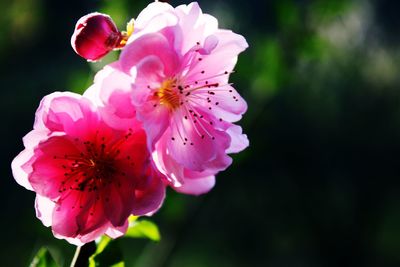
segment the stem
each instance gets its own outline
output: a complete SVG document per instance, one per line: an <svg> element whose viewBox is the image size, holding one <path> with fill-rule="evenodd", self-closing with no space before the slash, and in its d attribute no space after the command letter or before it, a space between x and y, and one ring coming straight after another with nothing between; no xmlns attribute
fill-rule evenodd
<svg viewBox="0 0 400 267"><path fill-rule="evenodd" d="M81 246L77 246L75 253L71 262L70 267L75 267L75 265L79 256L80 250L81 250Z"/></svg>

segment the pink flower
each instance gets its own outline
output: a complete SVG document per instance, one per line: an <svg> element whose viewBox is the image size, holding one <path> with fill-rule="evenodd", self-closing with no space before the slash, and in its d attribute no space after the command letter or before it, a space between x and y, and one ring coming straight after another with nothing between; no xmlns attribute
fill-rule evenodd
<svg viewBox="0 0 400 267"><path fill-rule="evenodd" d="M71 40L71 44L76 53L82 57L90 61L95 61L100 59L112 50L118 48L123 38L121 33L111 18L107 15L95 12L84 16L78 20L73 34Z"/></svg>
<svg viewBox="0 0 400 267"><path fill-rule="evenodd" d="M167 178L171 185L183 192L197 194L207 192L214 184L214 175L231 164L231 159L226 153L238 152L248 146L247 137L242 134L241 128L231 123L239 120L247 108L247 104L227 80L235 65L238 55L249 46L243 37L228 30L219 29L215 18L207 14L203 14L197 3L179 6L175 9L168 4L159 2L151 4L140 13L135 22L135 30L121 54L119 61L113 67L124 72L132 78L132 100L136 110L136 116L142 122L148 138L148 142L156 165Z"/></svg>
<svg viewBox="0 0 400 267"><path fill-rule="evenodd" d="M104 234L114 238L123 235L127 228L127 219L131 214L138 215L152 214L159 208L164 198L165 188L159 175L152 167L147 150L145 133L138 123L130 123L130 127L114 128L106 124L94 105L87 98L71 93L61 93L57 92L47 96L43 99L37 111L33 130L23 138L25 149L12 162L13 175L18 183L28 189L36 192L36 215L47 226L51 226L54 235L77 245L89 242Z"/></svg>

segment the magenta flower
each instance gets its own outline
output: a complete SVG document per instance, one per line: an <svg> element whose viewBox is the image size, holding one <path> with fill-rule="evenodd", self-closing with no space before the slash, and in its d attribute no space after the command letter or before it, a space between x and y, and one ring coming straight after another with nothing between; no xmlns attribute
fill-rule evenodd
<svg viewBox="0 0 400 267"><path fill-rule="evenodd" d="M164 198L165 188L159 175L152 167L147 150L145 133L138 123L130 123L130 127L113 128L106 123L95 107L87 98L71 93L61 93L57 92L47 96L43 99L37 111L33 130L23 138L25 149L12 162L13 175L18 183L28 189L36 192L36 215L47 226L51 226L54 235L77 245L89 242L104 234L114 238L123 235L127 228L127 219L131 214L138 215L152 214L159 208Z"/></svg>
<svg viewBox="0 0 400 267"><path fill-rule="evenodd" d="M135 30L121 54L119 61L113 67L124 72L131 77L132 87L132 101L136 107L137 117L143 124L153 156L156 165L174 187L183 192L197 194L207 192L214 184L214 175L231 164L231 159L226 153L237 152L248 146L247 137L242 134L241 128L231 123L239 120L247 108L247 104L227 80L232 72L238 56L248 45L243 37L228 30L219 29L215 18L207 14L203 14L197 3L179 6L175 9L168 4L158 2L151 4L140 13L135 22Z"/></svg>
<svg viewBox="0 0 400 267"><path fill-rule="evenodd" d="M73 34L71 40L71 44L76 53L82 57L90 61L95 61L100 59L112 50L119 47L122 40L123 40L123 36L111 18L107 15L95 12L84 16L78 20Z"/></svg>

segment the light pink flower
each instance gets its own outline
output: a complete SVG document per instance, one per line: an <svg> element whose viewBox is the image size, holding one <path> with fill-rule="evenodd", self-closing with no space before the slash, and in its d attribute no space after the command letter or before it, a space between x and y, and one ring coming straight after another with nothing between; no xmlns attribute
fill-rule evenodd
<svg viewBox="0 0 400 267"><path fill-rule="evenodd" d="M179 6L175 9L168 4L158 2L151 4L140 13L135 22L135 30L121 54L120 59L113 67L124 72L131 77L133 103L136 107L137 117L142 123L148 138L149 147L153 153L153 158L158 168L168 179L171 184L183 192L197 194L207 192L214 184L214 174L230 165L231 159L226 153L237 152L249 145L246 136L242 134L240 127L232 124L240 119L247 108L246 103L229 82L228 79L236 63L238 54L247 48L247 43L243 37L228 30L219 29L215 18L207 14L203 14L197 3Z"/></svg>
<svg viewBox="0 0 400 267"><path fill-rule="evenodd" d="M123 235L127 228L127 219L130 214L141 215L154 213L161 205L165 192L165 187L157 172L153 170L147 149L145 133L138 123L130 123L129 127L122 126L117 129L108 125L94 106L87 98L71 93L61 93L57 92L47 96L43 99L37 111L33 130L23 138L25 149L12 162L13 174L17 182L26 188L36 192L36 215L47 226L51 226L55 237L65 239L74 244L79 245L89 242L104 234L114 238Z"/></svg>

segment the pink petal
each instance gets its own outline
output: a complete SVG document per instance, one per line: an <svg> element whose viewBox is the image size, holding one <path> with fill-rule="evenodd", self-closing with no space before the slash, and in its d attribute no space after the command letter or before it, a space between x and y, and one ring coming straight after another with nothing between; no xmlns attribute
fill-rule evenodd
<svg viewBox="0 0 400 267"><path fill-rule="evenodd" d="M140 37L135 42L130 44L125 47L120 56L120 63L122 68L126 73L130 73L132 68L141 61L147 58L147 57L154 56L160 59L164 66L164 71L165 75L169 76L173 75L178 66L179 62L177 55L171 47L170 44L165 36L159 33L150 33L152 34L147 34Z"/></svg>
<svg viewBox="0 0 400 267"><path fill-rule="evenodd" d="M147 174L150 181L145 187L135 190L135 200L133 208L132 214L139 216L144 215L151 215L155 213L161 206L165 197L165 186L160 175L154 170L149 169Z"/></svg>
<svg viewBox="0 0 400 267"><path fill-rule="evenodd" d="M215 179L214 175L218 172L218 170L211 168L216 166L210 166L206 171L202 172L196 172L186 169L180 164L175 161L168 153L164 143L160 142L156 144L156 149L153 153L153 160L158 169L166 176L168 184L177 191L182 193L198 195L208 192L212 188L215 183ZM229 161L227 165L222 167L226 168L230 163ZM211 161L209 164L212 165Z"/></svg>
<svg viewBox="0 0 400 267"><path fill-rule="evenodd" d="M213 175L209 175L211 176L207 176L199 178L191 179L189 178L184 180L184 183L179 187L174 187L175 190L182 193L194 195L198 195L206 193L212 189L214 187L215 183L215 176ZM189 176L190 172L188 171L185 176Z"/></svg>
<svg viewBox="0 0 400 267"><path fill-rule="evenodd" d="M245 148L249 146L249 141L246 135L242 133L242 129L241 127L236 125L232 125L227 131L231 138L231 143L229 148L227 149L226 153L237 153L245 149Z"/></svg>
<svg viewBox="0 0 400 267"><path fill-rule="evenodd" d="M208 41L210 42L208 50L214 46L210 45L216 43L215 37L218 41L218 45L214 48L210 54L202 57L202 61L195 65L195 66L191 71L187 78L191 80L195 80L210 75L222 74L227 71L228 72L232 71L237 61L237 56L249 46L243 36L239 35L227 30L219 30L212 34L212 40ZM205 74L199 77L199 73L205 69ZM221 83L225 82L228 80L221 80Z"/></svg>
<svg viewBox="0 0 400 267"><path fill-rule="evenodd" d="M136 109L132 102L132 88L133 84L131 82L132 78L128 75L120 71L118 64L114 63L107 66L99 72L97 74L95 78L95 83L84 93L84 97L88 98L97 105L102 118L108 125L114 128L123 130L129 128L141 128L140 124L136 119Z"/></svg>
<svg viewBox="0 0 400 267"><path fill-rule="evenodd" d="M52 228L53 232L60 236L69 237L79 237L87 235L96 236L95 232L100 231L104 231L106 226L107 221L103 211L104 209L100 201L97 201L95 193L82 195L79 191L70 191L69 195L65 196L64 198L59 200L53 213L52 223Z"/></svg>
<svg viewBox="0 0 400 267"><path fill-rule="evenodd" d="M182 165L177 163L169 154L169 152L166 146L166 139L165 138L157 142L155 149L153 152L152 157L154 163L158 170L165 176L167 183L173 186L180 186L184 178L184 174L183 176L184 169Z"/></svg>
<svg viewBox="0 0 400 267"><path fill-rule="evenodd" d="M148 143L150 148L154 147L155 142L157 142L167 128L169 123L169 110L159 104L157 107L153 107L153 103L149 102L144 104L137 113L137 117L139 121L143 122L143 127L147 134Z"/></svg>
<svg viewBox="0 0 400 267"><path fill-rule="evenodd" d="M98 116L93 110L92 104L86 99L77 94L66 92L63 93L57 92L44 97L36 113L36 118L34 128L37 129L41 129L46 128L51 131L59 131L74 135L80 135L80 133L84 132L91 128L93 123L98 121ZM83 117L85 117L85 121L81 121ZM81 124L77 128L77 123Z"/></svg>
<svg viewBox="0 0 400 267"><path fill-rule="evenodd" d="M152 2L138 15L135 21L135 32L128 41L128 44L144 34L150 33L152 32L156 32L166 27L177 24L178 20L177 16L174 13L174 8L167 3L159 2Z"/></svg>
<svg viewBox="0 0 400 267"><path fill-rule="evenodd" d="M28 175L32 170L31 166L30 165L26 165L30 160L34 154L32 150L28 149L25 149L18 155L13 160L11 165L14 178L17 182L19 184L29 190L30 190L34 191L28 179ZM21 167L25 165L27 166L25 170Z"/></svg>
<svg viewBox="0 0 400 267"><path fill-rule="evenodd" d="M70 160L64 158L65 155L79 155L80 152L69 139L64 136L54 136L39 144L38 148L35 149L35 158L32 164L32 172L29 177L29 181L36 192L51 199L55 199L60 196L60 191L62 180L66 178L64 175L65 171L62 165L68 166L68 161Z"/></svg>
<svg viewBox="0 0 400 267"><path fill-rule="evenodd" d="M226 133L213 128L210 124L202 122L199 120L197 125L192 122L191 119L181 119L185 116L181 114L175 114L170 134L166 134L163 138L167 138L167 148L170 154L175 160L186 168L196 171L203 171L205 168L204 163L214 160L217 156L219 150L224 151L229 146L230 138Z"/></svg>
<svg viewBox="0 0 400 267"><path fill-rule="evenodd" d="M104 193L107 197L102 198L103 202L105 217L110 221L113 226L118 227L123 226L123 225L131 213L134 200L134 190L133 186L129 183L125 183L120 177L118 186L112 185L107 186Z"/></svg>
<svg viewBox="0 0 400 267"><path fill-rule="evenodd" d="M128 228L129 224L128 220L126 220L124 224L122 226L118 227L110 227L106 230L105 234L110 237L115 239L116 238L123 236L126 232Z"/></svg>
<svg viewBox="0 0 400 267"><path fill-rule="evenodd" d="M52 214L56 204L48 198L40 196L41 195L36 195L35 204L36 215L42 222L46 227L48 227L52 225Z"/></svg>
<svg viewBox="0 0 400 267"><path fill-rule="evenodd" d="M208 101L204 96L202 100L200 100L200 96L196 101L196 109L202 110L202 114L209 114L216 118L220 118L224 121L230 122L234 122L240 120L242 116L247 110L247 104L245 100L241 97L233 87L229 85L226 85L211 89L214 95L208 96L211 102L211 103L206 102Z"/></svg>

